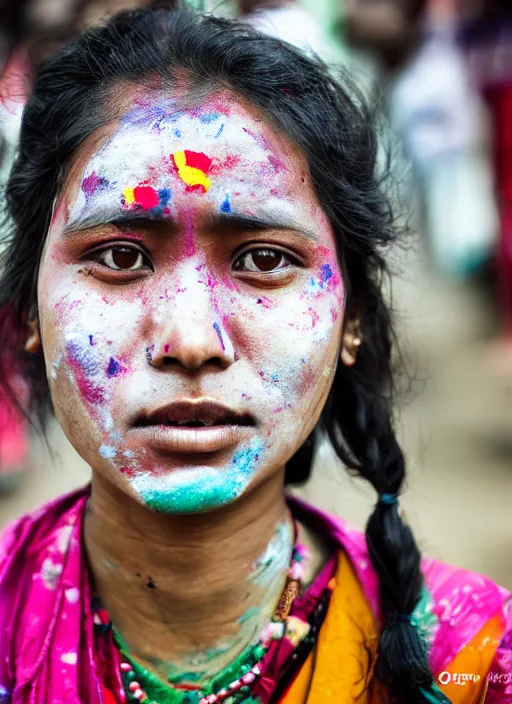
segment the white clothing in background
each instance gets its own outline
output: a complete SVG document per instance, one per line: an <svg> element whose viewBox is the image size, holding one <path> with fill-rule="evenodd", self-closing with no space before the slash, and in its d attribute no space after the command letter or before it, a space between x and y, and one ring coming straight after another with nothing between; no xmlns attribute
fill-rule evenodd
<svg viewBox="0 0 512 704"><path fill-rule="evenodd" d="M409 64L396 78L391 88L390 103L390 117L393 129L402 140L421 186L427 233L435 262L440 269L450 275L465 275L476 268L490 256L496 240L498 223L490 164L483 145L484 123L483 107L476 92L472 87L461 55L449 38L441 37L426 41Z"/></svg>
<svg viewBox="0 0 512 704"><path fill-rule="evenodd" d="M300 7L295 5L281 8L257 10L249 15L241 16L240 20L249 24L263 33L288 42L307 52L320 55L325 54L325 44L322 32L317 22L310 14Z"/></svg>

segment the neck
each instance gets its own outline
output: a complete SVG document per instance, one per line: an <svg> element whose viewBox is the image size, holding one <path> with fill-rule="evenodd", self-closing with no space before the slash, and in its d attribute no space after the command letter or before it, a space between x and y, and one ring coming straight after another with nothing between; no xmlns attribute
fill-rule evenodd
<svg viewBox="0 0 512 704"><path fill-rule="evenodd" d="M293 525L285 501L283 489L283 472L278 474L233 504L211 512L192 515L165 515L152 512L129 498L100 476L94 476L91 497L85 523L85 541L96 589L117 631L133 657L164 680L169 679L176 684L191 682L200 685L208 683L216 674L232 662L246 647L256 641L261 630L271 619L285 583L293 545Z"/></svg>

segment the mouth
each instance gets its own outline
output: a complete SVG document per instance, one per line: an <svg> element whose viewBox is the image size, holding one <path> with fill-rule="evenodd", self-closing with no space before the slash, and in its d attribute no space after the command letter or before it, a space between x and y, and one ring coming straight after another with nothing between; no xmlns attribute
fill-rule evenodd
<svg viewBox="0 0 512 704"><path fill-rule="evenodd" d="M143 413L138 416L134 425L134 431L144 436L147 443L154 447L154 449L165 454L179 453L198 454L215 452L235 445L247 436L256 425L254 417L213 401L212 400L183 400Z"/></svg>

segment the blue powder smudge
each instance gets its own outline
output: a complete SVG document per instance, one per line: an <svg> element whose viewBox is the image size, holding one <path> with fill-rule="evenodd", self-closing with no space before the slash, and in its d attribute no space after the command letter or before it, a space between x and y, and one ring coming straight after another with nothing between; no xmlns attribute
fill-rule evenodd
<svg viewBox="0 0 512 704"><path fill-rule="evenodd" d="M170 189L166 188L163 188L158 191L159 201L159 206L162 207L168 206L167 205L172 195L172 193Z"/></svg>
<svg viewBox="0 0 512 704"><path fill-rule="evenodd" d="M328 281L333 275L333 273L329 265L328 264L324 264L321 268L321 282L324 283Z"/></svg>
<svg viewBox="0 0 512 704"><path fill-rule="evenodd" d="M215 138L218 138L221 134L224 128L224 123L223 123L215 136Z"/></svg>
<svg viewBox="0 0 512 704"><path fill-rule="evenodd" d="M199 115L199 119L201 123L206 124L210 123L218 119L220 115L218 114L220 113L209 113L211 114L203 115L205 114Z"/></svg>
<svg viewBox="0 0 512 704"><path fill-rule="evenodd" d="M91 333L89 336L89 343L92 347L95 343L93 341L93 336Z"/></svg>
<svg viewBox="0 0 512 704"><path fill-rule="evenodd" d="M222 333L219 326L217 322L216 321L213 325L213 326L216 331L222 346L223 351L225 351L225 347L222 335Z"/></svg>
<svg viewBox="0 0 512 704"><path fill-rule="evenodd" d="M70 342L67 346L68 351L74 360L78 362L86 375L95 375L98 371L98 365L96 360L90 358L87 351L78 344L74 342Z"/></svg>
<svg viewBox="0 0 512 704"><path fill-rule="evenodd" d="M121 366L118 361L111 357L106 371L108 377L112 377L117 375L121 370Z"/></svg>
<svg viewBox="0 0 512 704"><path fill-rule="evenodd" d="M230 204L228 195L226 193L226 197L224 201L221 205L220 210L224 213L231 213L232 209L231 208L231 204Z"/></svg>
<svg viewBox="0 0 512 704"><path fill-rule="evenodd" d="M181 131L179 129L175 129L174 132L175 137L180 138L181 138Z"/></svg>

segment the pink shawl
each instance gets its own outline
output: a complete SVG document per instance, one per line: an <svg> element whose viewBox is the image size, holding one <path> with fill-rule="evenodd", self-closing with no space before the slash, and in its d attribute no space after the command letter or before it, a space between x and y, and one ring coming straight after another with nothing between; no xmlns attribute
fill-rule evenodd
<svg viewBox="0 0 512 704"><path fill-rule="evenodd" d="M4 532L0 545L0 703L23 704L105 704L93 654L93 624L87 563L82 540L82 527L89 486L61 498L18 520ZM492 668L493 676L501 677L499 696L493 697L491 684L486 702L500 704L512 703L512 596L488 579L479 575L447 566L433 560L425 560L423 566L427 586L433 598L436 623L432 636L430 659L433 672L438 673L469 643L489 619L498 615L502 618L504 638ZM379 613L377 579L369 563L364 536L344 523L296 499L289 499L294 516L308 521L347 553L359 578L368 602L378 618ZM121 685L117 678L113 683L115 689Z"/></svg>

